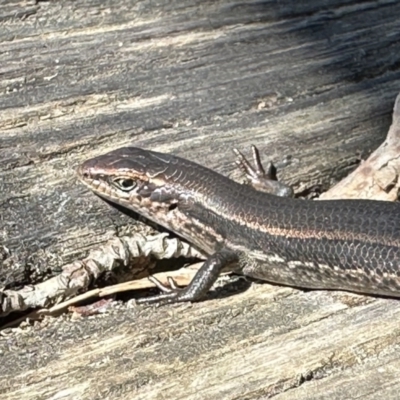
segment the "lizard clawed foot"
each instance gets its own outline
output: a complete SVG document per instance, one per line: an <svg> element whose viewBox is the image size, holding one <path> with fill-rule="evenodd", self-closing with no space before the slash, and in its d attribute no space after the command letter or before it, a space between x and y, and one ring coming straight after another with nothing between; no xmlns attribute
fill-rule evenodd
<svg viewBox="0 0 400 400"><path fill-rule="evenodd" d="M253 160L255 167L252 166L247 159L238 149L234 148L233 150L237 157L236 163L238 166L244 173L252 187L256 190L282 197L293 197L293 189L289 186L283 183L273 179L272 172L273 166L271 162L268 163L265 171L260 158L259 152L255 145L251 145Z"/></svg>
<svg viewBox="0 0 400 400"><path fill-rule="evenodd" d="M232 149L237 156L236 163L249 179L255 180L260 179L267 179L272 180L272 164L270 161L267 165L267 172L265 172L264 168L261 162L258 149L253 145L251 146L253 159L255 165L254 169L249 162L243 154L236 148Z"/></svg>
<svg viewBox="0 0 400 400"><path fill-rule="evenodd" d="M169 286L164 285L162 282L153 276L149 276L148 279L158 288L163 292L166 293L170 293L174 291L179 291L183 289L179 288L176 282L172 277L167 277Z"/></svg>
<svg viewBox="0 0 400 400"><path fill-rule="evenodd" d="M151 304L158 303L162 304L179 302L190 301L186 296L186 288L179 288L175 281L172 277L168 277L168 282L169 286L163 284L163 283L153 276L149 276L148 278L162 293L144 298L137 299L136 302L138 304Z"/></svg>
<svg viewBox="0 0 400 400"><path fill-rule="evenodd" d="M238 262L239 258L237 253L231 250L223 249L213 254L206 260L202 266L196 273L189 285L183 288L179 288L173 278L169 277L168 280L169 286L166 286L153 276L147 278L164 293L153 296L136 300L136 304L144 304L159 303L163 304L167 303L184 302L190 301L192 302L201 300L216 281L220 273L225 267Z"/></svg>

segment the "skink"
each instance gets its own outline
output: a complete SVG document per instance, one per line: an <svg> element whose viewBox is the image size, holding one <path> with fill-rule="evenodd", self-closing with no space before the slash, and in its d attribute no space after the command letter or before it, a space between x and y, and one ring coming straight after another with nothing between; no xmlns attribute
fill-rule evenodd
<svg viewBox="0 0 400 400"><path fill-rule="evenodd" d="M262 168L257 149L253 147L255 169L237 149L238 164L245 172L252 186L238 183L203 166L179 157L133 147L124 147L84 162L78 169L78 177L97 195L134 211L174 232L202 251L208 258L187 287L179 289L171 278L169 287L152 278L162 292L157 295L140 299L138 303L198 301L203 298L224 268L234 266L245 275L274 283L304 288L345 290L369 294L400 297L400 205L396 203L370 200L344 200L318 201L294 199L287 188L272 181Z"/></svg>

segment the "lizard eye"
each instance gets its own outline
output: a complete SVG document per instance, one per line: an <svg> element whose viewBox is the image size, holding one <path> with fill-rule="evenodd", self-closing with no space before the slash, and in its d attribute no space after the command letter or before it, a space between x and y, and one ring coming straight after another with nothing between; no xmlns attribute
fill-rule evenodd
<svg viewBox="0 0 400 400"><path fill-rule="evenodd" d="M131 178L117 178L113 180L113 184L119 189L123 191L131 191L136 186L136 182Z"/></svg>

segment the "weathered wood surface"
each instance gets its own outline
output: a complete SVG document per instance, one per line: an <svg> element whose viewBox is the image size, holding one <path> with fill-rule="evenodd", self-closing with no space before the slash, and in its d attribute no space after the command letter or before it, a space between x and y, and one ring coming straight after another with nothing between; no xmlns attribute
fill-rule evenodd
<svg viewBox="0 0 400 400"><path fill-rule="evenodd" d="M231 147L247 148L253 142L280 167L280 177L302 192L328 187L341 178L385 139L395 98L400 88L400 1L355 2L332 0L321 2L209 2L99 1L0 2L0 242L12 252L5 255L0 271L0 284L11 288L40 281L56 274L63 265L85 256L87 251L113 237L139 229L129 218L111 210L76 182L74 169L83 159L128 144L171 152L205 164L225 174L235 175ZM331 292L305 292L266 285L242 286L239 290L197 305L142 309L120 304L103 316L75 320L67 316L3 333L0 339L0 392L3 399L70 398L140 398L269 398L287 399L398 398L400 361L397 357L399 302Z"/></svg>

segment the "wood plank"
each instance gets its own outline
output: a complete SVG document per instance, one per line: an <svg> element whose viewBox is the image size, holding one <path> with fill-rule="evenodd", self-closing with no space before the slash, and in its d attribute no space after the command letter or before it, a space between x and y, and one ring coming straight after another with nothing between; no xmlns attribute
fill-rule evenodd
<svg viewBox="0 0 400 400"><path fill-rule="evenodd" d="M66 316L39 326L20 329L2 338L3 344L9 343L9 351L3 355L0 379L0 387L6 388L4 399L34 399L44 395L54 399L65 393L66 398L125 398L150 399L163 398L208 399L217 396L224 398L269 398L279 394L287 398L311 398L320 392L318 385L306 390L299 390L306 382L318 381L320 387L332 390L332 384L324 384L324 379L338 376L343 379L343 371L362 370L365 377L376 370L374 364L389 355L395 366L399 361L397 350L399 344L398 319L400 315L400 304L395 300L378 300L350 294L322 292L305 292L259 284L236 295L226 290L221 293L226 296L197 304L155 308L140 308L118 304L105 315L74 320ZM352 384L366 392L377 389L378 378L370 381L354 374ZM382 379L379 394L398 386L393 378L387 382Z"/></svg>
<svg viewBox="0 0 400 400"><path fill-rule="evenodd" d="M63 265L85 256L89 249L143 228L101 202L78 183L73 170L83 159L129 144L178 154L238 179L231 146L247 150L254 143L278 165L280 178L292 184L298 193L326 189L349 172L384 140L390 121L393 104L400 87L400 1L389 0L364 2L337 0L307 3L299 2L149 1L111 1L92 0L69 2L0 2L0 244L11 252L0 252L0 286L16 288L55 276ZM241 285L218 290L218 298L196 305L144 309L118 303L104 315L75 320L68 316L0 333L0 391L3 399L26 398L176 398L207 399L216 395L221 398L318 398L327 393L338 399L342 389L346 398L381 396L392 399L398 388L394 375L398 369L398 302L329 292L304 292L265 285ZM373 378L387 360L387 369Z"/></svg>

